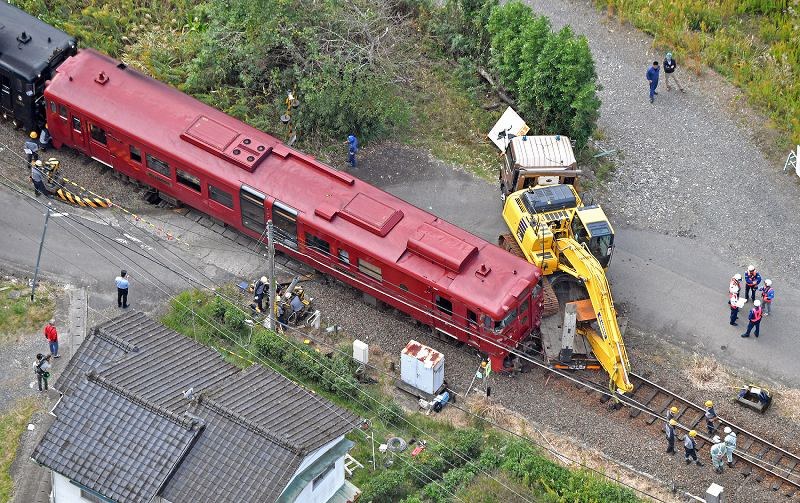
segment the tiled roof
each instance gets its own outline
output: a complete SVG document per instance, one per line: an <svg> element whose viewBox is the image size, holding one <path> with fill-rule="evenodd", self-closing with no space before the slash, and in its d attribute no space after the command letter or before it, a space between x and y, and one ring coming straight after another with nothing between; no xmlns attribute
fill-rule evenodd
<svg viewBox="0 0 800 503"><path fill-rule="evenodd" d="M90 373L89 378L61 400L53 412L57 417L31 455L35 460L74 481L119 503L150 502L157 494L203 428L202 421L189 419L171 413L163 408L130 395L99 376Z"/></svg>
<svg viewBox="0 0 800 503"><path fill-rule="evenodd" d="M155 491L173 503L205 502L275 501L309 453L355 428L359 418L268 368L256 364L243 371L223 360L217 352L134 311L96 327L77 352L57 383L65 394L54 412L58 418L34 453L34 459L56 471L121 503L125 503ZM182 436L171 426L173 422L191 430L194 442L183 449ZM121 478L105 458L108 450L119 458ZM192 387L195 399L187 400L182 393ZM191 426L193 420L204 426L201 433ZM115 446L119 445L142 446L130 451ZM170 471L162 479L160 470L168 465ZM91 414L93 421L87 421L84 414Z"/></svg>
<svg viewBox="0 0 800 503"><path fill-rule="evenodd" d="M205 422L207 426L176 471L161 496L172 503L192 503L200 501L213 501L219 503L260 502L274 502L289 482L305 457L284 443L271 440L269 435L241 417L232 414L210 400L201 400L191 412Z"/></svg>
<svg viewBox="0 0 800 503"><path fill-rule="evenodd" d="M268 368L258 365L254 365L212 391L211 396L222 406L246 418L262 429L270 432L302 452L307 453L337 437L350 431L359 424L359 419L349 412L318 396L311 391L305 390L282 375Z"/></svg>

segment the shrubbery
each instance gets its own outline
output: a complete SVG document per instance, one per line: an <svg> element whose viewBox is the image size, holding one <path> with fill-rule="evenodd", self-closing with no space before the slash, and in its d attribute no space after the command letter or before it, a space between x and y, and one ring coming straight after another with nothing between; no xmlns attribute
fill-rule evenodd
<svg viewBox="0 0 800 503"><path fill-rule="evenodd" d="M445 14L431 30L439 36L444 48L455 58L469 57L478 64L486 63L502 85L515 97L518 103L517 110L531 127L531 134L564 134L576 141L578 148L583 147L593 132L599 115L600 101L597 96L598 84L593 60L585 36L576 37L568 27L553 34L548 18L535 15L530 7L517 0L498 5L494 0L449 0L443 8ZM483 23L480 29L476 28L478 23Z"/></svg>

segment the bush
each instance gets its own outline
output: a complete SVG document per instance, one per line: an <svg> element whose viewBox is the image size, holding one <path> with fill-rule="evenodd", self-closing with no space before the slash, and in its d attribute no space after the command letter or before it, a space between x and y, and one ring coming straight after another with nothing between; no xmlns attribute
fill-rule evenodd
<svg viewBox="0 0 800 503"><path fill-rule="evenodd" d="M225 310L224 319L225 324L235 331L238 332L244 329L246 317L243 311L235 305L228 305Z"/></svg>
<svg viewBox="0 0 800 503"><path fill-rule="evenodd" d="M381 502L394 501L407 495L409 488L406 480L406 476L403 472L395 470L388 470L382 472L370 479L368 483L362 487L363 491L360 500L366 503L373 502L377 503Z"/></svg>
<svg viewBox="0 0 800 503"><path fill-rule="evenodd" d="M380 421L389 426L399 426L404 424L405 414L401 407L394 402L391 402L387 404L382 404L377 412L377 415Z"/></svg>
<svg viewBox="0 0 800 503"><path fill-rule="evenodd" d="M535 17L530 7L516 0L492 9L488 24L488 30L490 37L490 62L500 81L508 90L514 93L518 92L518 83L521 77L523 60L535 62L538 57L539 50L533 42L540 39L542 46L550 32L549 21L544 17Z"/></svg>

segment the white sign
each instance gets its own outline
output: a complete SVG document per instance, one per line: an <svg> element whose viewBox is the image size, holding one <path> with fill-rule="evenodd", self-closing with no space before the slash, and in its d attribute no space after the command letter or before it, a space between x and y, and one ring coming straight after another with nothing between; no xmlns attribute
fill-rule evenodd
<svg viewBox="0 0 800 503"><path fill-rule="evenodd" d="M508 141L507 135L522 136L526 134L530 129L522 118L509 106L488 134L488 138L494 143L501 152L504 152Z"/></svg>

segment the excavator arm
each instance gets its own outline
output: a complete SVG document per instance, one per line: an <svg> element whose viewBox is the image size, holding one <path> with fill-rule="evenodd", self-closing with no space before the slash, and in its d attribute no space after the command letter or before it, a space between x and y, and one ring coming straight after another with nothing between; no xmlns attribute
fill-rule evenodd
<svg viewBox="0 0 800 503"><path fill-rule="evenodd" d="M591 346L595 356L609 375L612 382L621 392L629 392L633 388L628 376L630 365L617 320L616 312L604 269L587 248L571 238L560 238L555 242L560 256L558 269L582 281L588 293L597 321L600 333L590 328L580 329Z"/></svg>

